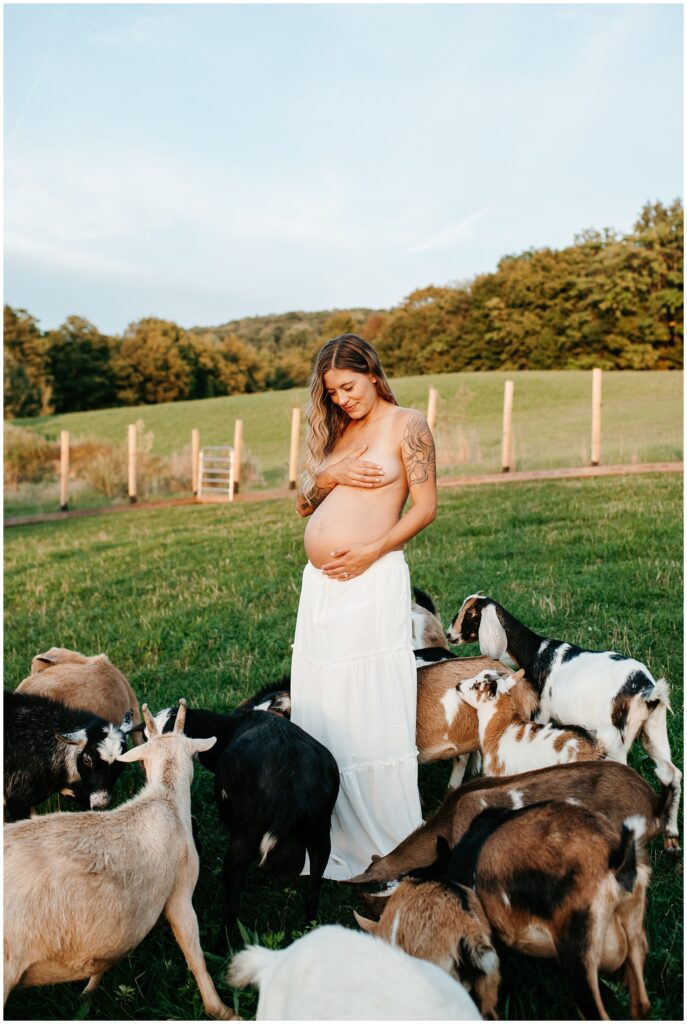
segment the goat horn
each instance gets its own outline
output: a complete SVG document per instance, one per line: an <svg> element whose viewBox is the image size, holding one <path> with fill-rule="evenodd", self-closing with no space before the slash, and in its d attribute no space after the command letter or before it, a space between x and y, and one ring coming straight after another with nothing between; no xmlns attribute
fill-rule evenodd
<svg viewBox="0 0 687 1024"><path fill-rule="evenodd" d="M141 708L142 713L149 739L160 734L154 719L149 710L148 706L145 702Z"/></svg>
<svg viewBox="0 0 687 1024"><path fill-rule="evenodd" d="M186 714L187 703L185 698L179 698L179 709L177 714L174 728L174 732L178 733L182 733L184 729Z"/></svg>

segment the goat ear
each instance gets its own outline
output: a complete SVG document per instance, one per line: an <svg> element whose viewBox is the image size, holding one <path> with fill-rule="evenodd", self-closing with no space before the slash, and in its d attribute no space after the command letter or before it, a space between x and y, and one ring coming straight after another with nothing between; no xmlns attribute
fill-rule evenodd
<svg viewBox="0 0 687 1024"><path fill-rule="evenodd" d="M217 738L213 736L208 738L196 738L190 739L189 737L193 749L193 753L197 753L207 751L217 742Z"/></svg>
<svg viewBox="0 0 687 1024"><path fill-rule="evenodd" d="M149 751L148 744L145 743L137 746L134 746L125 752L117 756L116 760L120 762L129 763L141 760L147 756Z"/></svg>
<svg viewBox="0 0 687 1024"><path fill-rule="evenodd" d="M81 750L85 748L87 741L87 734L85 729L81 729L74 732L63 734L57 733L55 734L58 741L65 744L78 746Z"/></svg>
<svg viewBox="0 0 687 1024"><path fill-rule="evenodd" d="M377 922L363 917L354 911L354 916L359 926L362 930L371 934L375 934L377 930L378 926Z"/></svg>
<svg viewBox="0 0 687 1024"><path fill-rule="evenodd" d="M498 616L495 604L489 603L484 606L481 614L478 635L481 653L498 661L507 651L507 636Z"/></svg>
<svg viewBox="0 0 687 1024"><path fill-rule="evenodd" d="M372 893L361 892L360 897L366 909L372 916L372 920L379 920L393 892Z"/></svg>
<svg viewBox="0 0 687 1024"><path fill-rule="evenodd" d="M34 657L31 664L31 671L33 675L44 670L57 661L55 654L59 649L54 647L42 654L39 654Z"/></svg>

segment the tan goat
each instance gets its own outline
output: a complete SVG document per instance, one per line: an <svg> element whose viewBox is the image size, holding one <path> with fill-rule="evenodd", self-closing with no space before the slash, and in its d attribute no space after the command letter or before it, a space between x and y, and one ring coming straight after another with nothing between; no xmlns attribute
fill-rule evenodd
<svg viewBox="0 0 687 1024"><path fill-rule="evenodd" d="M191 900L200 867L192 834L190 785L193 777L193 754L212 748L216 738L194 739L184 736L185 701L181 701L174 732L160 735L145 703L142 708L150 741L119 756L123 762L142 761L148 782L134 798L112 811L51 814L5 826L4 843L5 898L4 937L4 998L16 987L89 979L85 992L93 991L103 973L136 948L164 913L196 979L207 1015L220 1019L234 1019L234 1013L220 1000L206 967L199 940L198 924Z"/></svg>
<svg viewBox="0 0 687 1024"><path fill-rule="evenodd" d="M465 886L437 881L422 882L403 880L389 895L372 896L364 901L373 908L380 903L381 916L378 921L363 917L354 911L355 920L363 930L399 947L411 955L432 962L458 980L470 991L484 1018L497 1019L496 1009L500 976L498 956L493 945L490 927L479 900L474 892Z"/></svg>
<svg viewBox="0 0 687 1024"><path fill-rule="evenodd" d="M483 671L473 678L464 680L458 686L459 694L477 713L480 748L485 776L503 776L575 761L602 760L605 755L604 749L591 735L578 728L536 723L523 716L512 693L525 673L523 669L511 676L491 670Z"/></svg>
<svg viewBox="0 0 687 1024"><path fill-rule="evenodd" d="M503 671L503 664L488 657L479 656L466 658L455 658L419 668L418 673L416 736L419 762L424 764L453 758L453 768L449 781L449 788L454 789L461 784L470 753L478 751L480 746L477 713L463 698L457 689L462 682L486 670ZM527 680L520 677L510 692L520 714L528 720L538 707L538 698Z"/></svg>
<svg viewBox="0 0 687 1024"><path fill-rule="evenodd" d="M36 694L57 700L71 708L89 711L105 720L118 725L130 709L133 713L133 725L140 723L139 703L126 677L102 653L88 657L65 648L53 647L45 653L36 655L32 660L31 674L18 685L17 692ZM134 744L140 744L145 741L139 732L133 732L132 737Z"/></svg>

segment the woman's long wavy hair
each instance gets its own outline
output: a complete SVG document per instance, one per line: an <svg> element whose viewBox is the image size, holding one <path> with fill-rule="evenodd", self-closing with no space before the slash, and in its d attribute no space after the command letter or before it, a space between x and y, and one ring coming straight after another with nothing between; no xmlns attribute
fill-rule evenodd
<svg viewBox="0 0 687 1024"><path fill-rule="evenodd" d="M368 342L353 334L344 334L326 342L317 355L309 383L311 400L307 413L308 422L306 467L302 477L302 490L306 499L312 496L316 487L317 470L325 457L330 454L350 421L349 416L338 406L334 404L328 394L324 381L325 372L332 369L345 369L374 376L378 395L383 399L395 405L399 405L391 390L375 349Z"/></svg>

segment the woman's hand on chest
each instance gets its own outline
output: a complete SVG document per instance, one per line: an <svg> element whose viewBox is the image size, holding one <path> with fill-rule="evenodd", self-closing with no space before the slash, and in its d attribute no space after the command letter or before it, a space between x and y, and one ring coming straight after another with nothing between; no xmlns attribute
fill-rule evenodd
<svg viewBox="0 0 687 1024"><path fill-rule="evenodd" d="M327 464L323 470L318 476L318 483L359 487L373 488L383 482L384 476L384 470L379 464L362 459L362 455L367 451L368 445L364 444L352 452Z"/></svg>

